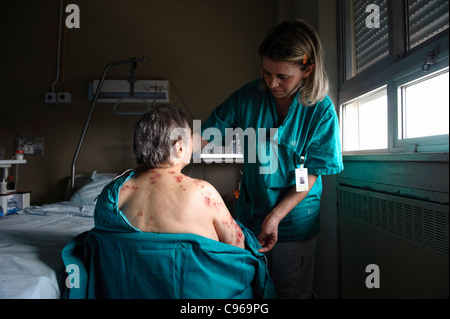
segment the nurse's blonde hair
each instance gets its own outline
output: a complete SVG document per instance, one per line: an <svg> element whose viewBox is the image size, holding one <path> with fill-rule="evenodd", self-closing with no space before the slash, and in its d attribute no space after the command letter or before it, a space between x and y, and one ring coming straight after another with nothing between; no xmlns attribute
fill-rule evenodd
<svg viewBox="0 0 450 319"><path fill-rule="evenodd" d="M306 22L302 20L295 20L291 21L285 21L270 29L268 33L260 45L259 50L259 54L262 58L265 56L275 61L279 61L288 62L298 66L304 71L309 65L314 65L311 74L300 83L300 102L304 105L309 106L314 105L324 99L328 93L329 87L329 81L323 64L324 54L320 39L316 31ZM263 80L263 86L267 87Z"/></svg>

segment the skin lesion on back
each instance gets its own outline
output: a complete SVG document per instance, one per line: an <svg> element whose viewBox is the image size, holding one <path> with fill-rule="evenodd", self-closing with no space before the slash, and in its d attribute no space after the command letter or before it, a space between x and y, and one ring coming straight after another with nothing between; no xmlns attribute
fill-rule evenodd
<svg viewBox="0 0 450 319"><path fill-rule="evenodd" d="M205 181L197 179L193 179L179 172L172 170L167 171L167 175L162 174L156 170L151 170L144 178L156 189L160 190L160 183L165 181L161 187L169 187L170 194L176 194L182 202L187 200L184 205L192 205L192 208L197 214L201 212L202 216L197 218L211 218L215 232L210 238L217 238L221 242L245 249L245 237L240 227L235 221L228 210L221 196L212 185ZM134 213L127 211L127 200L145 188L136 185L130 180L125 183L122 187L119 194L119 209L122 209L132 225L140 229L143 227L144 231L154 231L156 219L153 214L143 213L142 208ZM173 192L179 189L183 192ZM200 224L205 225L206 220Z"/></svg>
<svg viewBox="0 0 450 319"><path fill-rule="evenodd" d="M237 247L245 249L245 237L240 227L235 221L228 210L220 195L212 186L208 185L204 182L197 181L197 186L204 186L200 193L202 199L202 203L213 215L214 225L220 241Z"/></svg>
<svg viewBox="0 0 450 319"><path fill-rule="evenodd" d="M228 223L226 222L225 222L231 233L231 235L227 243L244 249L245 237L240 227L230 215L230 219Z"/></svg>

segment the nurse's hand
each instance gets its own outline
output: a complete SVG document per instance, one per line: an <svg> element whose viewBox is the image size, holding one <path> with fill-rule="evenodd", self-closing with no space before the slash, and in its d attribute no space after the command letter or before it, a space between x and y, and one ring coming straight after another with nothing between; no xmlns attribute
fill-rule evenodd
<svg viewBox="0 0 450 319"><path fill-rule="evenodd" d="M278 230L279 220L272 214L267 215L262 224L261 233L257 236L259 244L263 247L257 251L265 253L271 250L277 241L278 239Z"/></svg>

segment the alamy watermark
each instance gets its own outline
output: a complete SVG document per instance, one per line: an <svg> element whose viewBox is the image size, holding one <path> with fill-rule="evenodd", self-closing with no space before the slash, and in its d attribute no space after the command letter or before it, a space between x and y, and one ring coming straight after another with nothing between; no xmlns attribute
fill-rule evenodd
<svg viewBox="0 0 450 319"><path fill-rule="evenodd" d="M67 13L69 13L66 18L65 23L66 27L70 29L75 28L80 28L80 10L78 5L74 4L70 4L66 6L65 11Z"/></svg>
<svg viewBox="0 0 450 319"><path fill-rule="evenodd" d="M259 170L259 174L272 174L277 172L278 168L278 128L269 128L271 129L261 128L255 129L250 127L244 130L241 128L226 128L224 137L219 129L211 127L204 130L201 136L198 134L193 134L193 146L194 152L192 157L193 163L201 163L201 154L224 154L222 145L230 145L233 140L233 136L240 140L242 145L247 147L246 160L249 163L256 163L257 161L261 164ZM189 133L187 128L174 128L170 134L170 140L177 141L182 137L188 139ZM201 120L193 120L193 132L201 132ZM212 141L201 150L201 138ZM222 161L221 159L212 159L208 161L203 160L207 163ZM246 138L247 143L243 143Z"/></svg>
<svg viewBox="0 0 450 319"><path fill-rule="evenodd" d="M79 266L75 264L70 264L66 266L67 277L65 281L65 284L67 288L80 288L80 273Z"/></svg>
<svg viewBox="0 0 450 319"><path fill-rule="evenodd" d="M366 266L365 272L370 274L366 277L365 284L368 289L376 288L380 288L380 269L378 265L374 264L370 264Z"/></svg>
<svg viewBox="0 0 450 319"><path fill-rule="evenodd" d="M378 5L374 4L369 4L366 8L365 12L370 14L366 17L365 21L366 27L371 29L376 28L380 28L380 10Z"/></svg>

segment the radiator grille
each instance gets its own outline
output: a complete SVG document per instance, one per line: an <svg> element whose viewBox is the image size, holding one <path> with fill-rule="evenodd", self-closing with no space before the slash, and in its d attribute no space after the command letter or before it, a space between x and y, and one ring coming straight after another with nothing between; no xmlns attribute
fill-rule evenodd
<svg viewBox="0 0 450 319"><path fill-rule="evenodd" d="M345 186L338 186L339 198L339 213L356 219L389 232L446 254L449 252L449 210L448 206L428 202L420 200L413 199Z"/></svg>

